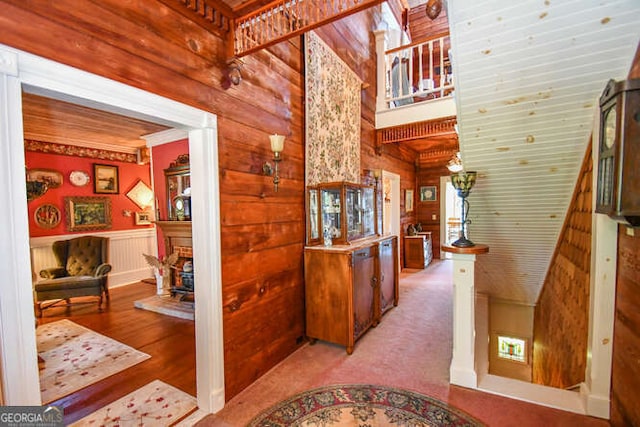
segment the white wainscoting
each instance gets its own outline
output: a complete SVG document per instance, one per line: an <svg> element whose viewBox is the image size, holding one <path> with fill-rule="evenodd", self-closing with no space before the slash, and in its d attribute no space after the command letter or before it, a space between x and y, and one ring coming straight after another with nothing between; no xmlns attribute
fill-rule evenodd
<svg viewBox="0 0 640 427"><path fill-rule="evenodd" d="M147 278L154 277L152 269L147 264L142 253L157 255L156 232L154 228L143 228L145 229L103 232L96 232L81 234L60 235L43 237L35 237L30 239L31 262L33 281L42 280L39 276L39 271L45 268L56 266L56 261L51 248L53 242L86 235L92 235L110 238L109 252L109 262L112 266L112 270L109 274L109 287L117 287Z"/></svg>

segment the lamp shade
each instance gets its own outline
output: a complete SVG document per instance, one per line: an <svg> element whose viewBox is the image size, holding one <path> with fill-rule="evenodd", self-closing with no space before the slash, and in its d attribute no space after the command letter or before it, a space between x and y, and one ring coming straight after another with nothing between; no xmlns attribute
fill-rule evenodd
<svg viewBox="0 0 640 427"><path fill-rule="evenodd" d="M278 153L282 151L284 146L284 144L285 136L283 135L274 134L269 136L271 145L271 149L274 153Z"/></svg>
<svg viewBox="0 0 640 427"><path fill-rule="evenodd" d="M451 175L451 181L453 186L459 193L463 193L466 197L474 185L476 180L477 174L475 171L469 171L467 172L463 171Z"/></svg>

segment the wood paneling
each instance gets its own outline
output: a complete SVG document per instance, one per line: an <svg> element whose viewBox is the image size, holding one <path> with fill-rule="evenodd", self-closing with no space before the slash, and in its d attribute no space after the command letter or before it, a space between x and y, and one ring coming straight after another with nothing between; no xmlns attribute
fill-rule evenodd
<svg viewBox="0 0 640 427"><path fill-rule="evenodd" d="M614 327L611 391L611 425L618 427L640 425L640 408L637 403L640 392L640 320L640 234L638 229L631 235L627 234L627 228L619 225L618 232L618 258L616 292L616 303ZM640 43L636 52L633 65L629 74L629 78L640 78Z"/></svg>
<svg viewBox="0 0 640 427"><path fill-rule="evenodd" d="M230 399L300 346L304 332L303 256L304 234L304 77L300 38L295 38L244 58L243 81L239 86L225 87L224 41L160 2L150 0L126 2L111 0L90 3L90 7L79 8L74 0L61 0L57 2L2 0L0 42L63 63L100 75L218 114L222 243L226 398ZM375 42L372 32L380 23L380 8L375 7L318 29L318 33L359 76L368 86L362 93L361 169L382 168L400 175L402 190L415 187L414 161L404 151L386 147L380 156L374 150L375 75ZM281 181L278 193L274 193L272 179L262 174L262 164L272 159L267 136L275 132L287 135L281 168ZM403 228L416 218L411 214L402 216Z"/></svg>
<svg viewBox="0 0 640 427"><path fill-rule="evenodd" d="M421 224L423 231L430 231L432 239L432 247L433 257L437 259L441 257L440 249L441 245L440 226L441 219L440 214L440 197L442 196L440 186L440 177L451 175L446 166L448 158L445 160L442 160L438 163L434 163L433 166L427 169L420 169L417 173L417 197L416 204L417 210L416 222ZM422 202L419 201L419 190L421 186L435 186L438 195L436 201Z"/></svg>
<svg viewBox="0 0 640 427"><path fill-rule="evenodd" d="M640 330L640 235L630 236L626 234L626 227L619 226L618 268L617 273L615 321L614 326L611 407L611 425L616 426L635 426L640 425L640 407L637 403L640 392Z"/></svg>
<svg viewBox="0 0 640 427"><path fill-rule="evenodd" d="M591 147L589 146L583 162L579 178L557 246L534 313L533 383L562 388L570 387L584 381L587 352L591 249L592 184L592 164Z"/></svg>
<svg viewBox="0 0 640 427"><path fill-rule="evenodd" d="M23 111L24 133L25 139L62 144L82 146L94 146L98 141L101 145L123 147L124 152L134 152L138 148L145 147L145 141L142 136L168 129L168 127L128 117L84 107L31 94L23 93Z"/></svg>

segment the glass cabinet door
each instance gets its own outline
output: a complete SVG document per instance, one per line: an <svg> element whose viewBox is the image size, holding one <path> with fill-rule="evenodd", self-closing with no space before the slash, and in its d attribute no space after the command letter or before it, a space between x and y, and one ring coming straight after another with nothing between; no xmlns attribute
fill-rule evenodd
<svg viewBox="0 0 640 427"><path fill-rule="evenodd" d="M361 206L363 218L362 221L362 228L364 236L374 235L376 230L375 229L375 203L376 201L374 188L363 188L362 206Z"/></svg>
<svg viewBox="0 0 640 427"><path fill-rule="evenodd" d="M312 241L316 240L320 238L319 229L318 218L318 190L314 188L308 190L308 198L309 220L309 240Z"/></svg>
<svg viewBox="0 0 640 427"><path fill-rule="evenodd" d="M362 193L360 188L354 187L346 187L346 203L345 203L347 231L347 240L351 240L362 236L362 212L361 207Z"/></svg>
<svg viewBox="0 0 640 427"><path fill-rule="evenodd" d="M341 227L341 193L340 189L322 189L321 192L322 214L322 222L323 230L328 229L332 238L342 238Z"/></svg>

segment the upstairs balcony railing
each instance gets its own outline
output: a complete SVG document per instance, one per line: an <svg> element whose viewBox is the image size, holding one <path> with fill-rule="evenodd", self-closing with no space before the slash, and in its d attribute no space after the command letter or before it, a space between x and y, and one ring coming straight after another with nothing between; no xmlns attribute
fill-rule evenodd
<svg viewBox="0 0 640 427"><path fill-rule="evenodd" d="M384 69L383 87L378 86L378 110L394 108L419 102L449 97L453 95L454 89L454 83L449 54L450 46L449 33L442 33L427 39L415 42L411 44L384 51L382 63L378 58L378 67ZM381 97L384 102L379 102Z"/></svg>

